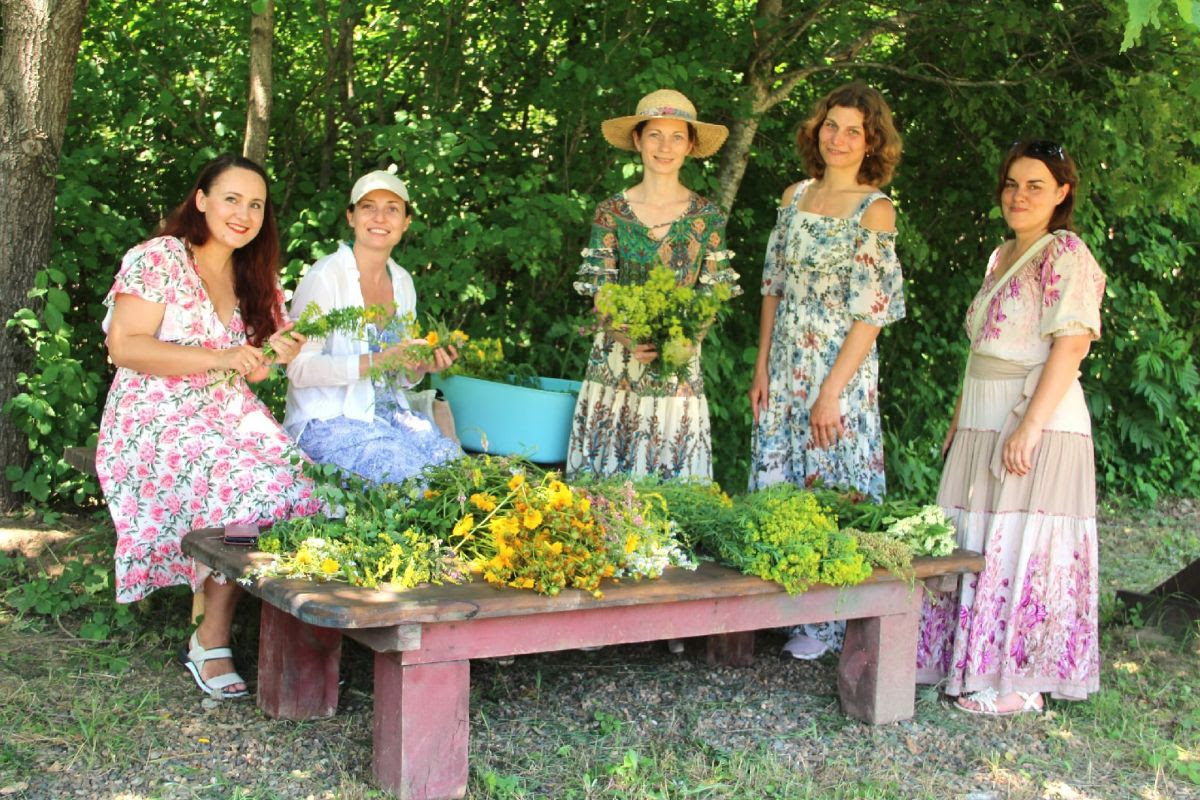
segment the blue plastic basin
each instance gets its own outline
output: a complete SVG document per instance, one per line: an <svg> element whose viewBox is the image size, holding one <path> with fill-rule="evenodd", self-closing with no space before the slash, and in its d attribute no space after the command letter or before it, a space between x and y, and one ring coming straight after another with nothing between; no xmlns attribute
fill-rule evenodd
<svg viewBox="0 0 1200 800"><path fill-rule="evenodd" d="M516 386L457 375L450 376L432 375L433 386L441 391L450 405L459 439L465 449L499 455L520 455L538 463L560 463L565 461L570 430L580 381L538 377L540 389Z"/></svg>

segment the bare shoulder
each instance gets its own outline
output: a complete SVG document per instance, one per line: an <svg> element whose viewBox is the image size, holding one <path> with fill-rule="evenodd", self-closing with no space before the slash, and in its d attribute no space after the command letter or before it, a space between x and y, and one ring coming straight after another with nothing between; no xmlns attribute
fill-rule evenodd
<svg viewBox="0 0 1200 800"><path fill-rule="evenodd" d="M862 226L869 229L884 232L894 232L896 228L896 214L894 206L889 198L881 197L872 202L863 213L861 220Z"/></svg>
<svg viewBox="0 0 1200 800"><path fill-rule="evenodd" d="M799 181L787 187L783 193L781 198L780 205L785 206L791 204L797 192L803 183L803 181Z"/></svg>

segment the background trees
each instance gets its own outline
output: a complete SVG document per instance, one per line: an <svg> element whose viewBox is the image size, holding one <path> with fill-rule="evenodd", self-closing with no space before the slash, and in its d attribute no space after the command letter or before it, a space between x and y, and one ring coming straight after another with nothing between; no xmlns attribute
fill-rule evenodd
<svg viewBox="0 0 1200 800"><path fill-rule="evenodd" d="M1200 397L1194 332L1200 319L1200 280L1190 262L1200 228L1196 150L1200 140L1197 30L1165 17L1122 54L1126 7L1121 0L1004 3L720 0L701 6L676 0L647 4L578 0L445 0L381 4L355 0L299 0L274 6L273 86L267 159L283 224L286 287L342 233L338 219L352 178L365 169L395 162L410 185L418 215L400 258L416 277L424 311L462 321L471 334L503 336L510 351L550 375L581 375L586 341L576 332L587 307L569 288L595 202L635 180L633 158L607 147L597 132L602 118L628 112L644 92L666 85L686 91L707 119L725 121L734 132L723 156L688 166L688 185L731 204L730 238L748 295L706 344L705 363L717 436L717 476L732 490L744 485L749 411L743 395L753 359L761 257L780 191L801 174L791 135L815 97L851 77L869 80L889 96L905 137L905 157L891 191L898 203L910 315L880 341L891 489L928 495L939 471L936 455L963 358L961 315L1002 228L991 202L994 166L1011 140L1030 134L1063 140L1084 169L1079 228L1110 275L1105 336L1087 362L1085 379L1097 421L1098 468L1105 488L1140 495L1200 492ZM18 328L37 355L8 407L11 422L32 446L30 466L9 465L8 479L37 498L87 499L96 490L60 462L62 446L90 440L109 379L99 335L100 306L122 252L146 234L186 189L199 163L218 152L248 147L251 14L260 26L272 3L94 0L88 12L61 164L53 259L31 285L60 302L17 314Z"/></svg>
<svg viewBox="0 0 1200 800"><path fill-rule="evenodd" d="M56 171L58 167L87 0L5 0L0 6L0 24L3 32L0 47L0 189L0 284L8 289L0 294L0 319L9 320L28 299L13 287L34 287L34 271L49 260L51 250ZM0 330L0 405L23 402L21 394L11 401L17 391L16 374L32 362L32 355L13 329ZM33 300L46 302L45 316L50 323L59 320L71 301L58 286L52 294L43 280ZM0 452L8 457L24 455L25 439L12 425L0 425ZM0 486L0 507L11 507L18 494L8 483Z"/></svg>

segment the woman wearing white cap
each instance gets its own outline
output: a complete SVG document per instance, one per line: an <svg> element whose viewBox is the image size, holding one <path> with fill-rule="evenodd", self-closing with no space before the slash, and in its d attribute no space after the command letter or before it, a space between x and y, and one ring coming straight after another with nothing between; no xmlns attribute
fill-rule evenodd
<svg viewBox="0 0 1200 800"><path fill-rule="evenodd" d="M725 249L726 214L716 205L686 188L678 178L686 156L705 157L717 152L729 132L724 126L699 121L693 104L677 90L659 90L642 97L634 115L606 120L601 127L606 140L617 148L639 152L644 168L642 182L598 204L576 291L593 296L603 283L639 284L645 281L649 270L662 263L673 270L680 285L720 282L731 284L736 294L737 274L727 266L732 254ZM601 477L616 474L711 477L711 439L709 417L700 368L699 346L693 355L686 378L662 378L655 367L658 354L651 345L633 343L620 331L608 329L597 332L575 412L566 464L568 477L587 472Z"/></svg>
<svg viewBox="0 0 1200 800"><path fill-rule="evenodd" d="M449 366L457 355L452 347L436 349L433 362L413 363L406 352L411 342L381 342L374 327L369 325L366 339L339 332L308 340L288 368L289 385L284 426L307 454L317 462L329 463L377 482L400 482L427 465L447 461L462 454L456 442L442 435L431 419L412 410L403 393L371 380L373 366L399 361L408 367L407 374L419 380L423 373L439 371ZM341 243L335 252L316 261L304 275L292 299L292 314L299 315L314 301L325 313L336 308L381 306L396 316L415 314L416 298L412 277L391 258L391 252L406 231L411 218L408 193L403 181L387 171L373 171L360 178L352 189L346 217L354 235L353 244Z"/></svg>

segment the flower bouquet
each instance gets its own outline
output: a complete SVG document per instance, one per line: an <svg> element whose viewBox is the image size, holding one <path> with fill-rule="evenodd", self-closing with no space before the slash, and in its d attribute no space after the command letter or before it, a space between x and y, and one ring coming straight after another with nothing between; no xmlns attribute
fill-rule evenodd
<svg viewBox="0 0 1200 800"><path fill-rule="evenodd" d="M608 490L575 487L521 459L470 456L429 468L403 484L368 485L329 466L309 465L305 469L318 483L317 494L329 508L340 508L341 516L303 517L277 522L258 544L275 558L258 568L252 577L304 577L317 580L335 580L368 587L410 588L423 583L464 582L474 572L491 584L555 595L565 588L577 588L601 597L600 581L605 578L655 578L669 565L695 568L675 538L664 508L638 496L630 486Z"/></svg>
<svg viewBox="0 0 1200 800"><path fill-rule="evenodd" d="M603 324L626 334L635 344L653 344L659 355L657 370L664 379L686 379L691 358L704 334L732 297L732 290L727 284L698 282L696 286L677 286L675 272L661 264L650 270L644 283L627 285L612 283L602 284L595 297L595 306Z"/></svg>
<svg viewBox="0 0 1200 800"><path fill-rule="evenodd" d="M402 376L411 383L417 376L415 365L431 362L438 347L452 346L461 349L469 340L467 334L457 329L451 329L441 321L430 319L424 329L411 312L401 315L389 314L383 306L375 305L363 307L349 306L324 311L316 302L311 302L294 322L291 330L310 338L321 338L334 333L341 333L365 341L372 339L368 331L373 328L373 343L381 348L407 341L404 358L378 364L370 372L370 378L391 382ZM263 355L270 363L276 355L270 342L265 342L262 348Z"/></svg>

